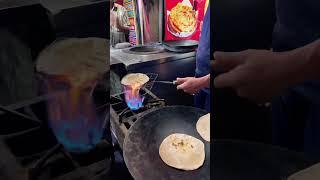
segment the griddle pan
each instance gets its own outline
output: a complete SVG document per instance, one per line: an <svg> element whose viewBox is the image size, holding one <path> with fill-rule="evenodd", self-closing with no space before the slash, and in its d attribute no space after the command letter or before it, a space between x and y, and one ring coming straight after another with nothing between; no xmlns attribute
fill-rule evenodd
<svg viewBox="0 0 320 180"><path fill-rule="evenodd" d="M170 51L177 52L186 52L195 51L198 46L198 41L192 40L175 40L171 41L167 41L163 42L163 44L164 48Z"/></svg>
<svg viewBox="0 0 320 180"><path fill-rule="evenodd" d="M210 180L210 143L203 140L196 130L196 123L199 118L207 113L203 110L191 107L181 106L168 106L153 111L143 116L134 123L129 130L124 142L124 149L123 153L125 162L132 176L137 180ZM168 136L174 133L182 133L190 135L199 139L205 144L205 161L202 167L196 170L188 171L179 170L166 165L161 159L159 155L159 147L162 141Z"/></svg>
<svg viewBox="0 0 320 180"><path fill-rule="evenodd" d="M198 45L198 41L194 40L174 40L170 41L166 41L162 43L165 44L168 46L181 48L190 47L197 47Z"/></svg>

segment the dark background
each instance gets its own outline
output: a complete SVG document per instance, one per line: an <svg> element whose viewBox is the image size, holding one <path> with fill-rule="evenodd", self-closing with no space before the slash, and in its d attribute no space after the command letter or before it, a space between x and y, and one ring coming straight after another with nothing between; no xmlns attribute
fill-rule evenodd
<svg viewBox="0 0 320 180"><path fill-rule="evenodd" d="M0 98L0 105L5 105L17 103L31 98L39 94L41 90L40 86L41 82L35 73L35 62L38 55L43 49L54 41L57 40L70 37L96 37L109 38L109 24L107 20L109 17L108 8L109 10L109 3L104 2L73 8L65 9L59 13L53 14L40 5L40 4L0 10L0 31L8 32L22 43L25 48L26 49L31 51L31 57L19 57L16 61L12 61L16 55L20 56L20 48L13 44L11 50L14 53L9 53L5 52L5 48L9 48L8 43L3 45L7 47L2 47L0 55L9 57L1 59L0 84L1 89ZM35 80L34 86L20 82L27 81L31 81L31 79ZM11 82L12 86L7 82ZM16 66L14 68L8 68ZM9 81L4 80L9 79Z"/></svg>
<svg viewBox="0 0 320 180"><path fill-rule="evenodd" d="M211 1L212 15L213 47L213 51L240 51L248 49L270 49L272 41L272 33L275 20L275 5L273 0L216 0ZM218 89L213 87L213 78L211 77L212 93L212 121L213 131L212 129L213 138L218 139L237 139L262 142L267 143L271 143L271 129L270 108L260 107L244 99L239 98L231 89ZM212 71L212 76L217 75Z"/></svg>
<svg viewBox="0 0 320 180"><path fill-rule="evenodd" d="M52 14L40 5L34 5L8 9L4 10L0 10L0 28L8 31L12 33L29 46L35 59L41 50L57 38L72 37L98 37L109 38L109 28L107 25L107 19L109 19L108 7L109 3L101 3L80 7L67 9L57 14Z"/></svg>
<svg viewBox="0 0 320 180"><path fill-rule="evenodd" d="M35 59L41 49L42 49L48 44L54 40L54 35L53 28L49 21L46 10L39 5L34 5L30 6L26 6L17 8L13 8L0 11L0 28L9 31L26 44L32 51L33 59Z"/></svg>

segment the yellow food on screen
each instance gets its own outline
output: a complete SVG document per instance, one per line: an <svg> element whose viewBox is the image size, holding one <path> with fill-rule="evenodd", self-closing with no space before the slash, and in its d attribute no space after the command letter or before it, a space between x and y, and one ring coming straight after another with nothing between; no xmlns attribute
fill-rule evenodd
<svg viewBox="0 0 320 180"><path fill-rule="evenodd" d="M196 14L194 10L193 10L191 6L188 6L181 3L178 3L171 11L169 17L169 22L174 30L178 32L193 32L195 29L197 20L196 19Z"/></svg>

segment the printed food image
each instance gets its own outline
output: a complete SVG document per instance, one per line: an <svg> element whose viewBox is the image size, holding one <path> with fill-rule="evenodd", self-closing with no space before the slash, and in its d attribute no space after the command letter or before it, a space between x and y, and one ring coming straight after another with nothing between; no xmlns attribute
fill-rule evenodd
<svg viewBox="0 0 320 180"><path fill-rule="evenodd" d="M178 3L175 7L171 9L168 19L168 27L170 31L174 34L178 33L186 33L189 35L190 35L195 31L197 23L196 13L197 12L193 10L192 6L187 5L182 3Z"/></svg>

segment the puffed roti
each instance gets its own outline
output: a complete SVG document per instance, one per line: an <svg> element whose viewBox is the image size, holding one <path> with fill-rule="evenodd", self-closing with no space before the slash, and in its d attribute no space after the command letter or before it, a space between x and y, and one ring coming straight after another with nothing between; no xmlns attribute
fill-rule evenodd
<svg viewBox="0 0 320 180"><path fill-rule="evenodd" d="M205 150L204 143L198 139L189 135L177 133L174 133L165 138L162 142L159 148L159 154L164 163L172 167L183 170L194 170L199 168L203 165L205 158Z"/></svg>
<svg viewBox="0 0 320 180"><path fill-rule="evenodd" d="M55 42L46 48L42 51L37 59L37 66L36 64L37 71L48 75L61 76L65 77L75 86L83 86L86 82L90 82L102 75L109 70L109 51L107 50L109 42L105 39L101 38L71 38Z"/></svg>
<svg viewBox="0 0 320 180"><path fill-rule="evenodd" d="M123 85L130 86L134 85L141 86L148 82L149 81L149 77L146 75L142 73L131 73L129 74L128 74L122 78L121 83Z"/></svg>

